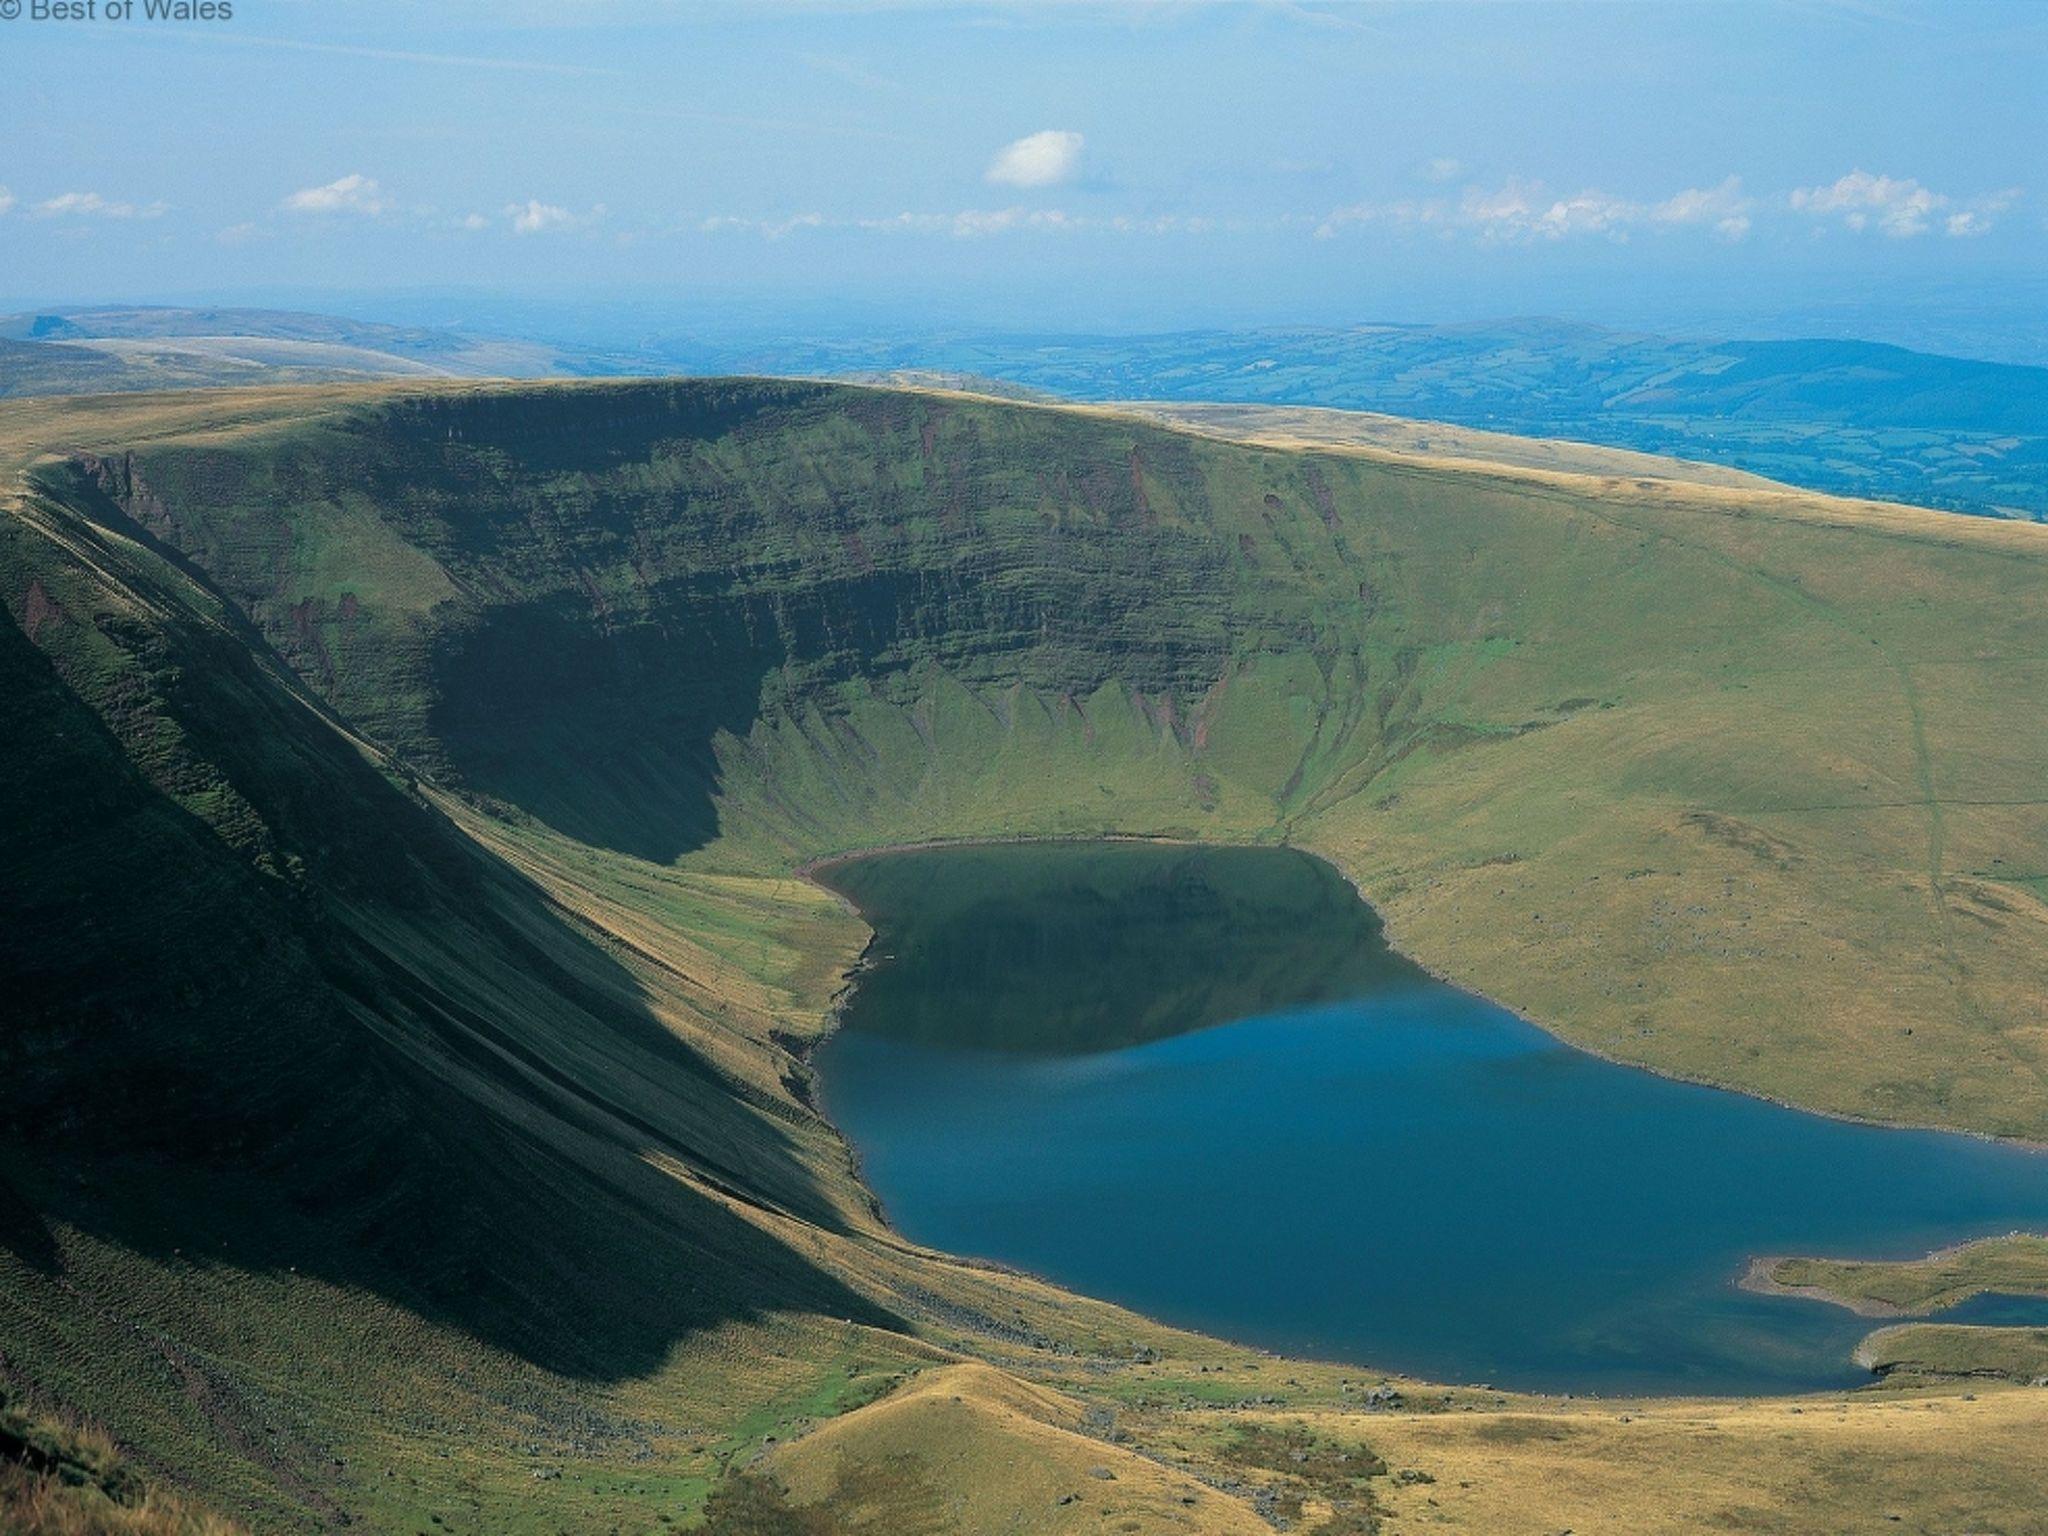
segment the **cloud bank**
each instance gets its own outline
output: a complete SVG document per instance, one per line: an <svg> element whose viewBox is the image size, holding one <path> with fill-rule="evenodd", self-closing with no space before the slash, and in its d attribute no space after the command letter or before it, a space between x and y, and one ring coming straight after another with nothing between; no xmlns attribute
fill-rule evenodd
<svg viewBox="0 0 2048 1536"><path fill-rule="evenodd" d="M1817 219L1834 220L1855 233L1873 229L1892 239L1909 239L1930 232L1938 218L1943 232L1951 238L1969 238L1989 232L1999 215L2019 200L2019 188L2008 188L1965 201L1930 189L1915 179L1875 175L1858 168L1829 184L1797 189L1789 195L1790 207Z"/></svg>
<svg viewBox="0 0 2048 1536"><path fill-rule="evenodd" d="M157 218L167 211L168 205L160 200L146 205L105 199L97 192L66 192L38 203L33 210L35 216L45 218L92 217L114 219ZM10 195L0 206L0 212L13 203Z"/></svg>

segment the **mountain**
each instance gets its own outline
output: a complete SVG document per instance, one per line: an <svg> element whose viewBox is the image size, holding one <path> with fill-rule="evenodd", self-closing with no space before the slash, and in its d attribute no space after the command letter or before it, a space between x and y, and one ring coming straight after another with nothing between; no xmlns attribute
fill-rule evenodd
<svg viewBox="0 0 2048 1536"><path fill-rule="evenodd" d="M1441 326L1387 325L1105 336L939 334L891 343L669 344L660 350L672 367L817 373L918 369L991 378L1072 400L1247 404L1358 410L1518 435L1570 440L1725 466L1812 489L1998 516L2048 520L2048 369L1941 356L1850 340L1688 340L1546 320Z"/></svg>
<svg viewBox="0 0 2048 1536"><path fill-rule="evenodd" d="M1337 864L1415 958L1605 1055L1845 1114L2039 1139L2048 1116L2037 1001L2048 989L2048 723L2013 702L2040 694L2048 535L2036 527L1756 488L1244 444L1121 415L907 389L731 379L592 384L410 383L17 401L0 408L0 987L0 1379L106 1423L140 1467L260 1529L769 1529L1259 1530L1284 1506L1336 1533L1419 1511L1430 1486L1390 1468L1460 1465L1531 1518L1570 1514L1545 1413L1616 1471L1608 1508L1665 1496L1676 1467L1708 1508L1787 1530L1840 1530L1943 1478L2022 1524L2046 1466L2038 1394L1950 1395L1902 1432L1889 1400L1802 1419L1775 1405L1651 1405L1634 1414L1405 1382L1399 1412L1361 1406L1368 1371L1257 1358L990 1265L921 1251L886 1228L817 1100L807 1055L868 935L802 868L823 854L930 839L1114 833L1301 844Z"/></svg>

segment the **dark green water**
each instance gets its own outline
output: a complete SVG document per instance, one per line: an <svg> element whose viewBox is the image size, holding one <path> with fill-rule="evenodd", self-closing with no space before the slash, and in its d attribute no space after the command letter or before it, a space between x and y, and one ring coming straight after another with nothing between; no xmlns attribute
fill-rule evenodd
<svg viewBox="0 0 2048 1536"><path fill-rule="evenodd" d="M1850 1349L1873 1324L1832 1306L1741 1292L1732 1282L1758 1252L1909 1256L1970 1236L2048 1225L2048 1156L1968 1138L1854 1126L1600 1062L1423 973L1385 948L1376 918L1329 867L1292 851L1066 843L883 855L835 867L823 878L858 904L876 930L875 962L818 1058L825 1100L898 1228L922 1243L1006 1261L1166 1320L1268 1348L1454 1380L1573 1392L1758 1392L1855 1384ZM1943 1320L2048 1323L2048 1303L1981 1297Z"/></svg>

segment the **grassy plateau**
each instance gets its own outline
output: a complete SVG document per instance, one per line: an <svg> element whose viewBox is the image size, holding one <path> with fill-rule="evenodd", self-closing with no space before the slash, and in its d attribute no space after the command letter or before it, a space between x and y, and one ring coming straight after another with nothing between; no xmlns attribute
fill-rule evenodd
<svg viewBox="0 0 2048 1536"><path fill-rule="evenodd" d="M1340 867L1418 961L1602 1055L1847 1116L2048 1140L2048 529L1753 487L1226 441L1128 417L902 389L730 380L582 385L412 383L22 401L0 406L0 980L0 1378L32 1411L90 1417L145 1475L257 1530L879 1532L1643 1531L2044 1530L2048 1392L1905 1377L1879 1391L1771 1403L1548 1401L1262 1356L900 1238L883 1224L816 1098L807 1056L868 933L802 870L824 856L931 839L1116 835L1299 844Z"/></svg>

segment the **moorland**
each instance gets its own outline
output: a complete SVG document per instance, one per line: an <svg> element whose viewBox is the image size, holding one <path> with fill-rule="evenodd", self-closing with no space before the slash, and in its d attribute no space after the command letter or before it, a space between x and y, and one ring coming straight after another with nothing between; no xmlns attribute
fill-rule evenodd
<svg viewBox="0 0 2048 1536"><path fill-rule="evenodd" d="M931 840L1116 835L1302 846L1343 871L1412 959L1611 1059L1859 1119L2037 1140L2048 1121L2048 814L2044 636L2042 528L1777 488L1229 441L1126 416L907 389L733 379L582 384L401 383L12 401L0 411L0 691L11 730L0 756L0 968L11 1004L0 1048L0 1372L37 1414L96 1419L148 1478L257 1529L742 1530L1627 1530L2032 1528L2048 1460L2048 1395L1998 1376L1961 1376L1933 1338L1878 1389L1801 1399L1608 1402L1533 1397L1258 1355L990 1265L921 1249L886 1227L818 1100L809 1056L869 935L854 911L801 873L819 857Z"/></svg>

